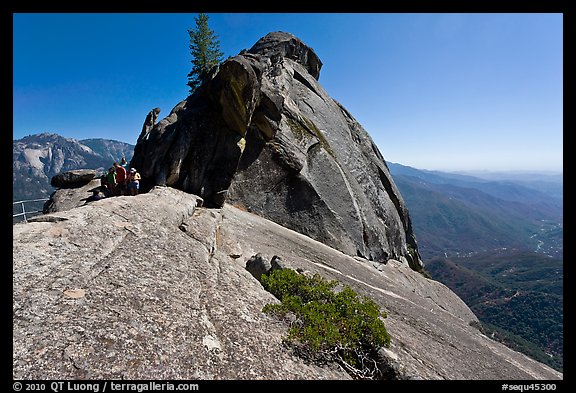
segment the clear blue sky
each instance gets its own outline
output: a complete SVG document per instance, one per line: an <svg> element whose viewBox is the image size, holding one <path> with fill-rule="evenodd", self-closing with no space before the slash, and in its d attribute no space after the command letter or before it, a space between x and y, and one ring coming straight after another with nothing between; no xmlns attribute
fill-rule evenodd
<svg viewBox="0 0 576 393"><path fill-rule="evenodd" d="M422 169L451 170L563 170L563 15L559 13L465 13L443 13L266 14L214 13L209 15L209 26L218 34L225 57L237 54L271 31L290 32L312 47L323 63L319 81L329 94L343 104L371 135L386 160ZM187 29L194 26L194 14L111 13L17 14L13 15L13 138L18 139L30 134L50 132L77 139L94 138L113 139L135 144L147 113L154 107L161 107L160 119L167 116L173 107L188 95L187 74L192 66Z"/></svg>

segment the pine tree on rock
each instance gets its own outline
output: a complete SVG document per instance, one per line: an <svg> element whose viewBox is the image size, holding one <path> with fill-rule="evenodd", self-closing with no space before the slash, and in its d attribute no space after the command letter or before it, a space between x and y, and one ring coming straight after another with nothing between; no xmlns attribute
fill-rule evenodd
<svg viewBox="0 0 576 393"><path fill-rule="evenodd" d="M208 22L209 16L203 13L199 13L195 18L196 25L195 29L188 29L190 39L190 43L189 47L192 55L192 69L188 75L188 81L187 85L191 88L189 94L192 94L207 76L211 69L222 61L223 54L220 50L220 43L217 35L209 27Z"/></svg>

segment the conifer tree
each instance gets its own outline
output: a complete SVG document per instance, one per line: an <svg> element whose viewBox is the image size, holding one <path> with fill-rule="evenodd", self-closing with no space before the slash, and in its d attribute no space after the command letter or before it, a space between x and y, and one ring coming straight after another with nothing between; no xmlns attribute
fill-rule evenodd
<svg viewBox="0 0 576 393"><path fill-rule="evenodd" d="M220 50L220 43L217 35L209 27L208 22L209 16L203 13L199 13L195 18L196 27L193 29L188 29L190 39L190 43L189 47L192 55L192 68L188 76L188 81L187 85L191 88L189 94L192 94L207 76L211 69L222 61L223 54Z"/></svg>

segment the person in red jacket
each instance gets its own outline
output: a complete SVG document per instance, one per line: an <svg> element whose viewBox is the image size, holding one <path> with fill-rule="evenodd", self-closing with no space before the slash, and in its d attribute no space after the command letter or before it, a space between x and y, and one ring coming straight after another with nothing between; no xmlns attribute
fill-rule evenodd
<svg viewBox="0 0 576 393"><path fill-rule="evenodd" d="M116 162L114 162L115 172L116 170L116 176L117 190L116 195L125 195L126 193L126 178L127 176L126 169Z"/></svg>

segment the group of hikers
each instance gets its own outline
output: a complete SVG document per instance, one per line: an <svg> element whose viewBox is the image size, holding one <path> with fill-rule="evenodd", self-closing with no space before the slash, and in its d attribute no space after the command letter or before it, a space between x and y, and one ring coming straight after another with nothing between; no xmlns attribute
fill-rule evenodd
<svg viewBox="0 0 576 393"><path fill-rule="evenodd" d="M106 197L116 196L131 195L133 196L138 195L140 184L141 176L135 168L129 168L125 157L122 157L121 162L114 162L112 167L109 168L107 173L100 177L101 184L100 188L94 189L94 195L88 198L86 202L90 202L96 200ZM102 191L103 195L99 192Z"/></svg>
<svg viewBox="0 0 576 393"><path fill-rule="evenodd" d="M120 165L118 162L114 162L112 167L109 168L108 173L101 177L101 183L105 196L117 196L130 195L134 196L138 194L141 177L135 168L128 168L128 164L124 156L122 157Z"/></svg>

